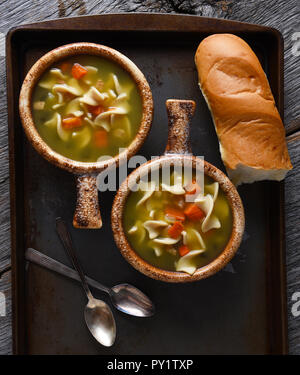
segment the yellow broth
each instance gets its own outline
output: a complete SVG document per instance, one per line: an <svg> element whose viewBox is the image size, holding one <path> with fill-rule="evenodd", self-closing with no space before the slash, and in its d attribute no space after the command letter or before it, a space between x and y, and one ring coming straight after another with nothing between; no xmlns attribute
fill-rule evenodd
<svg viewBox="0 0 300 375"><path fill-rule="evenodd" d="M136 224L140 229L147 220L166 220L166 208L173 207L183 211L190 204L185 201L184 195L175 195L167 191L162 191L160 179L159 191L155 191L151 197L141 205L137 206L137 204L144 195L144 192L139 190L130 192L126 202L123 223L126 235L129 242L135 251L146 261L152 265L165 270L176 271L176 263L181 257L178 250L183 244L182 237L179 242L171 246L165 246L160 256L157 256L153 248L153 239L150 240L148 231L144 231L144 239L142 234L141 236L142 229L131 234L130 231ZM193 261L196 268L203 267L215 259L224 249L230 238L232 230L232 214L230 206L224 192L220 188L211 213L219 219L221 227L212 229L205 233L202 230L202 225L203 219L195 221L191 221L186 217L183 222L184 230L190 233L188 245L190 251L195 250L200 247L197 239L194 235L193 229L199 232L205 244L206 248L202 253L194 257ZM204 195L211 193L211 185L214 181L209 177L205 175L204 180ZM174 221L169 221L168 226L161 229L159 237L168 237L168 230ZM155 212L154 217L148 216L153 208Z"/></svg>
<svg viewBox="0 0 300 375"><path fill-rule="evenodd" d="M142 102L138 88L128 72L116 64L107 59L95 56L79 55L58 63L47 70L41 78L33 93L32 108L33 118L37 129L44 141L56 152L71 159L84 162L94 162L104 155L114 156L119 153L119 149L128 147L137 133L142 118ZM75 115L69 112L74 106L71 101L82 97L87 94L91 96L87 100L95 101L94 105L89 105L76 100ZM69 92L62 92L58 95L57 85L66 85L75 88L82 95L75 95ZM77 79L72 75L74 64L78 64L87 71L84 76ZM110 111L115 112L114 107L120 112L127 112L122 114L113 114L99 120L99 124L95 125L97 114ZM105 100L99 100L98 96L93 96L89 91L91 87L95 87L99 92L105 96ZM67 121L75 117L79 119L76 127L69 129ZM60 115L63 140L59 133L57 123L57 114ZM118 93L113 76L117 77ZM60 105L62 100L65 105Z"/></svg>

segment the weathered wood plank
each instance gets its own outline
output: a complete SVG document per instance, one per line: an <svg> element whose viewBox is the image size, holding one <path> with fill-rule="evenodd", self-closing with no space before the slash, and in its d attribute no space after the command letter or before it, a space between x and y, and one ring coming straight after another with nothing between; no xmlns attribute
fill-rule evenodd
<svg viewBox="0 0 300 375"><path fill-rule="evenodd" d="M6 92L4 62L4 36L11 27L26 23L30 23L60 17L67 17L88 14L94 14L114 12L174 12L196 14L204 16L225 18L268 25L278 28L283 34L285 43L285 123L288 130L300 126L300 107L298 103L300 91L299 78L300 74L299 57L292 54L292 34L300 29L297 19L297 0L185 0L106 0L102 1L96 0L6 0L0 2L0 72L0 208L0 270L8 267L10 262L9 217L8 166L6 101ZM299 162L299 140L288 143L294 165L294 171L290 173L286 181L286 207L288 290L289 301L293 293L300 290L299 279L300 261L297 251L299 247L299 236L296 229L296 224L299 228L299 195L300 183L298 175L300 171ZM9 306L6 319L0 318L0 353L11 353L10 318L11 311ZM299 341L300 335L300 321L290 314L291 302L289 302L289 324L290 350L292 354L300 353ZM9 296L9 277L6 273L0 282L0 290L6 290Z"/></svg>
<svg viewBox="0 0 300 375"><path fill-rule="evenodd" d="M0 216L0 271L10 265L10 238L9 205L9 197L8 164L8 149L7 126L6 100L5 67L5 62L4 57L0 57L0 128L0 205L1 209Z"/></svg>
<svg viewBox="0 0 300 375"><path fill-rule="evenodd" d="M299 230L300 226L300 154L300 138L288 143L289 150L293 164L294 169L288 173L285 183L285 204L286 226L286 253L287 275L288 316L288 325L290 354L300 354L300 317L293 316L291 309L295 301L292 301L292 297L296 292L300 292L300 234Z"/></svg>

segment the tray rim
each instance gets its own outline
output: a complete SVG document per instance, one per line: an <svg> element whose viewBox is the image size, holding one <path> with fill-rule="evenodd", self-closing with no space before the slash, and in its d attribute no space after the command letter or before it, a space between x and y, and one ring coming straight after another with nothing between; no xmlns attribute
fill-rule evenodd
<svg viewBox="0 0 300 375"><path fill-rule="evenodd" d="M177 19L190 18L190 20L200 20L207 23L209 25L214 22L232 27L237 26L241 28L239 31L245 30L255 32L267 32L275 34L281 41L283 44L283 35L277 28L258 24L226 19L214 17L209 17L187 14L161 13L155 12L136 12L132 13L128 12L117 12L113 13L106 13L95 15L85 15L73 17L59 18L55 18L44 21L40 21L28 24L24 24L10 28L6 36L10 38L13 33L17 31L30 30L43 30L52 29L56 27L60 28L60 23L70 23L71 30L75 28L74 22L78 21L96 19L100 17L103 19L109 19L112 17L118 18L120 16L126 18L130 21L137 18L151 19L152 18L165 18L174 21ZM169 27L173 25L165 25L168 27L159 27L160 30L165 31L178 31ZM153 30L152 26L148 27L148 24L142 24L143 30ZM124 28L117 29L119 28L107 26L106 29L111 31L116 30L124 30ZM191 32L188 29L189 25L185 23L186 30L178 30L181 32ZM137 31L136 27L131 29L126 27L125 29L128 30ZM90 29L87 24L86 29ZM157 27L160 25L154 25ZM62 28L66 29L68 28L64 27Z"/></svg>
<svg viewBox="0 0 300 375"><path fill-rule="evenodd" d="M237 21L191 15L158 13L148 13L138 12L136 13L110 13L48 20L30 24L26 24L11 28L7 34L6 39L7 104L8 112L10 195L11 238L12 298L12 307L13 317L12 321L13 335L13 354L22 354L26 353L26 330L20 313L25 300L25 292L22 283L25 272L24 256L17 253L19 242L23 243L22 250L24 246L24 237L20 233L24 226L23 220L17 215L19 208L16 201L20 199L16 186L17 176L15 168L15 139L14 116L19 116L14 113L18 91L14 90L13 77L12 40L15 34L26 31L59 30L76 30L75 22L86 23L84 30L92 30L96 28L88 26L89 21L98 19L105 20L123 18L126 27L120 28L103 24L95 29L110 31L137 31L181 32L188 33L193 31L210 33L215 32L248 32L273 34L277 41L278 50L277 55L279 71L278 78L278 88L277 103L280 114L283 118L283 104L284 100L283 83L283 36L276 28ZM271 300L270 295L270 285L275 285L279 288L280 302L280 312L268 305L269 318L271 322L269 329L269 340L268 344L271 354L288 354L287 309L286 273L285 262L285 231L284 208L284 183L282 182L275 187L266 184L265 188L268 192L269 199L275 196L280 198L278 206L279 219L274 220L274 215L269 214L269 229L275 227L278 232L277 237L279 241L278 247L279 275L271 272L272 266L270 261L272 257L268 256L267 269L267 294L266 298ZM145 24L145 19L157 21L158 17L165 21L161 24ZM270 254L274 240L270 236L269 240L266 246L266 252ZM186 18L197 22L196 26L185 23ZM272 326L281 327L280 332L275 334ZM143 21L137 28L134 21ZM219 30L225 26L226 30Z"/></svg>

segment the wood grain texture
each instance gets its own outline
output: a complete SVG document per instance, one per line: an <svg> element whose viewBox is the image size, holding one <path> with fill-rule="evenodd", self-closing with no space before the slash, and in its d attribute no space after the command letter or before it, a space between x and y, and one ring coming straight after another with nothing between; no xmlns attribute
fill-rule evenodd
<svg viewBox="0 0 300 375"><path fill-rule="evenodd" d="M0 128L0 206L1 210L0 219L0 271L10 265L10 234L9 211L9 186L8 163L8 148L7 125L6 100L5 69L5 62L4 57L0 57Z"/></svg>
<svg viewBox="0 0 300 375"><path fill-rule="evenodd" d="M292 296L295 292L300 292L300 236L299 232L300 224L300 154L300 139L297 139L288 143L288 146L294 168L287 176L285 186L286 187L285 196L286 234L286 253L287 275L288 317L288 325L290 354L300 354L300 317L294 317L291 311L294 302L291 300Z"/></svg>
<svg viewBox="0 0 300 375"><path fill-rule="evenodd" d="M54 18L114 12L157 12L194 14L211 17L216 17L255 23L272 26L280 30L283 34L285 46L285 120L286 128L291 131L300 127L300 107L299 103L300 91L300 70L299 57L292 54L293 41L292 36L296 31L300 32L299 17L299 7L298 0L161 0L28 0L1 0L0 6L0 132L0 271L10 266L9 199L6 97L6 92L3 42L4 36L11 27L26 23L30 23ZM300 142L297 138L288 143L294 168L289 174L286 181L286 218L287 240L287 266L289 309L289 330L290 352L294 354L300 354L300 318L294 318L290 312L291 308L291 297L293 293L300 290L300 262L299 247L300 243L299 226L299 217L300 163L299 156ZM0 318L0 354L11 354L11 335L10 324L11 310L9 305L7 318ZM10 273L6 271L0 281L0 291L6 290L9 296L10 292L9 286Z"/></svg>

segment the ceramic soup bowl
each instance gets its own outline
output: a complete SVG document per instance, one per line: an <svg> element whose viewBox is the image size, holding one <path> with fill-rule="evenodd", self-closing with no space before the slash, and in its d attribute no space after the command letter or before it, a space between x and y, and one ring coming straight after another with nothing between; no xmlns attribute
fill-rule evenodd
<svg viewBox="0 0 300 375"><path fill-rule="evenodd" d="M75 174L77 183L77 202L73 222L74 226L80 228L100 228L102 224L98 200L98 191L96 185L96 177L98 173L109 167L113 164L117 166L137 152L146 138L151 126L153 111L153 104L151 91L148 83L143 74L131 60L119 52L111 48L101 45L90 43L80 42L62 46L50 51L39 59L32 67L28 73L23 83L20 94L19 103L19 107L22 124L29 141L39 154L53 164L70 172ZM127 71L137 86L140 95L142 100L142 118L136 135L128 147L119 154L109 159L99 162L83 162L72 160L59 154L49 147L41 137L34 123L32 112L32 97L35 86L39 81L43 73L54 64L59 61L77 55L95 55L110 60L120 66Z"/></svg>
<svg viewBox="0 0 300 375"><path fill-rule="evenodd" d="M214 274L223 268L232 258L236 252L241 242L244 229L244 211L241 199L236 189L226 175L213 165L203 160L192 155L189 143L189 122L193 115L195 107L195 102L184 100L169 100L166 102L169 125L168 141L164 155L148 162L142 165L132 172L122 184L117 193L113 204L111 217L112 223L112 227L115 241L121 253L124 257L135 269L148 276L155 279L167 282L189 282L206 278ZM140 181L143 176L149 175L150 171L162 168L166 165L182 165L184 161L185 166L199 169L213 180L218 182L226 197L232 212L232 231L229 239L223 251L212 261L208 264L196 270L192 275L182 272L165 270L152 265L140 257L131 245L124 230L124 209L132 187Z"/></svg>

